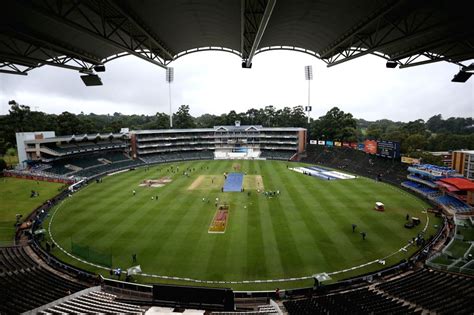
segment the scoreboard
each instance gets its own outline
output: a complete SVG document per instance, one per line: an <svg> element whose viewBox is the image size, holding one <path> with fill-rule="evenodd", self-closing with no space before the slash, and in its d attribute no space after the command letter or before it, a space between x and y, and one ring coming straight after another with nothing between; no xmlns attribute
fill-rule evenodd
<svg viewBox="0 0 474 315"><path fill-rule="evenodd" d="M377 141L377 156L379 156L391 158L399 158L400 156L400 142L388 141L381 140L383 141Z"/></svg>

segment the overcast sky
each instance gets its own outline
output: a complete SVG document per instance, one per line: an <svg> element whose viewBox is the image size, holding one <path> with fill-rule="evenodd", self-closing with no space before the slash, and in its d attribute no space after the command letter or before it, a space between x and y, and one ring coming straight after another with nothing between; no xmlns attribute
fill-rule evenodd
<svg viewBox="0 0 474 315"><path fill-rule="evenodd" d="M175 69L175 81L171 84L173 109L182 104L189 104L193 117L204 113L221 114L233 110L243 112L250 108L260 108L270 104L280 109L285 106L307 105L308 86L304 76L304 65L313 65L314 79L311 83L311 104L313 108L312 117L319 117L335 106L360 118L371 120L387 118L393 120L408 121L420 118L425 119L440 113L445 117L474 117L474 77L464 84L449 82L459 70L458 66L444 62L404 69L389 69L385 67L385 60L374 56L366 56L329 68L322 61L303 53L284 51L273 51L260 54L254 58L252 69L242 69L240 59L235 55L222 52L201 52L184 56L171 64ZM165 80L165 70L135 57L128 56L106 63L107 72L99 74L104 85L99 87L85 87L77 72L48 66L30 71L27 77L0 74L0 114L8 113L8 101L13 99L32 108L49 113L60 113L64 111L102 114L118 112L126 114L153 114L157 112L169 112L168 86Z"/></svg>

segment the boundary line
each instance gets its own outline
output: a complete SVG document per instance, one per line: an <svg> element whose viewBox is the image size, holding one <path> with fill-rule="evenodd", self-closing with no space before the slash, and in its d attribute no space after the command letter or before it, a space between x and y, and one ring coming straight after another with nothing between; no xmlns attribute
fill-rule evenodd
<svg viewBox="0 0 474 315"><path fill-rule="evenodd" d="M230 281L225 281L205 280L172 276L141 273L140 276L170 280L177 280L197 283L214 284L254 284L263 283L286 282L313 279L313 275L299 277L274 279L252 280ZM54 211L48 224L48 233L52 242L64 253L68 256L76 260L103 270L109 270L111 269L82 259L73 255L60 246L53 237L51 230L51 225L57 212L61 207L65 200L63 200ZM401 252L406 252L409 247L414 245L410 242L396 251L384 257L356 266L346 269L330 272L325 272L329 275L334 275L362 268L385 260ZM423 202L418 198L398 188L384 182L378 182L388 186L392 189L412 198L423 207L421 212L426 214L426 222L422 232L425 233L429 225L429 217L428 213L424 208ZM368 178L362 177L358 177L365 180L369 180ZM124 269L121 273L127 273Z"/></svg>

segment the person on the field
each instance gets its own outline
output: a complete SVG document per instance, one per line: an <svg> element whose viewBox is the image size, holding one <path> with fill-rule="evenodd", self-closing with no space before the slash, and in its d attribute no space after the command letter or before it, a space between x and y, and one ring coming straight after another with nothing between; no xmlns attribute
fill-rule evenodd
<svg viewBox="0 0 474 315"><path fill-rule="evenodd" d="M134 189L132 192L133 196L137 195L136 194L136 191Z"/></svg>
<svg viewBox="0 0 474 315"><path fill-rule="evenodd" d="M410 217L409 214L406 214L406 220L408 221Z"/></svg>
<svg viewBox="0 0 474 315"><path fill-rule="evenodd" d="M352 232L354 233L357 226L356 224L352 224Z"/></svg>
<svg viewBox="0 0 474 315"><path fill-rule="evenodd" d="M137 256L134 252L134 254L132 254L132 259L133 263L136 263L137 261Z"/></svg>
<svg viewBox="0 0 474 315"><path fill-rule="evenodd" d="M366 238L366 232L361 232L362 238L364 241Z"/></svg>

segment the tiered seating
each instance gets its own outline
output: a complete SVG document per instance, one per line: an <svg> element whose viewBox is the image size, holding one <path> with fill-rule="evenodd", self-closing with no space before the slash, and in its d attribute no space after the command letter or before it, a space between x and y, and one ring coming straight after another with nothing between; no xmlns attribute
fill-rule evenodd
<svg viewBox="0 0 474 315"><path fill-rule="evenodd" d="M79 171L73 174L76 176L85 177L92 177L101 174L111 172L118 170L132 167L136 167L142 164L143 164L143 162L139 160L123 160L125 161L120 161L109 164L105 164L98 166L85 169Z"/></svg>
<svg viewBox="0 0 474 315"><path fill-rule="evenodd" d="M467 212L472 210L471 207L454 197L447 195L443 195L445 196L440 196L435 199L436 202L444 206L451 208L457 212Z"/></svg>
<svg viewBox="0 0 474 315"><path fill-rule="evenodd" d="M116 148L116 149L125 147L127 143L119 140L112 141L107 141L96 143L92 142L88 142L80 143L82 142L65 144L58 146L51 144L46 146L47 148L60 154L71 154L87 152L97 151Z"/></svg>
<svg viewBox="0 0 474 315"><path fill-rule="evenodd" d="M261 158L277 160L288 160L296 153L293 151L287 151L269 150L262 150L260 156Z"/></svg>
<svg viewBox="0 0 474 315"><path fill-rule="evenodd" d="M93 166L103 164L97 160L104 156L101 154L97 154L84 155L66 158L54 161L50 163L51 167L45 171L52 173L59 174L64 174L74 172L73 169L66 168L66 165L73 165L81 168L85 168Z"/></svg>
<svg viewBox="0 0 474 315"><path fill-rule="evenodd" d="M71 172L74 171L70 169L65 167L66 164L60 163L52 163L50 168L45 169L45 171L51 173L59 175L63 175Z"/></svg>
<svg viewBox="0 0 474 315"><path fill-rule="evenodd" d="M289 314L313 315L318 314L406 314L415 314L415 307L406 305L401 302L385 296L380 293L377 293L366 288L330 295L319 296L308 299L298 300L283 302Z"/></svg>
<svg viewBox="0 0 474 315"><path fill-rule="evenodd" d="M28 256L23 247L4 247L0 249L0 273L10 272L18 270L27 269L31 267L35 267L37 264Z"/></svg>
<svg viewBox="0 0 474 315"><path fill-rule="evenodd" d="M343 169L353 173L375 179L379 174L382 175L382 181L390 182L395 184L399 184L406 180L407 172L406 164L403 164L398 161L394 161L390 159L367 154L362 151L344 147L337 148L333 147L315 146L313 145L308 147L307 156L301 160L312 164L319 163L329 166L333 168Z"/></svg>
<svg viewBox="0 0 474 315"><path fill-rule="evenodd" d="M111 152L107 152L103 153L102 158L112 162L116 162L120 161L129 160L122 151L113 151Z"/></svg>
<svg viewBox="0 0 474 315"><path fill-rule="evenodd" d="M439 191L430 187L424 186L422 184L415 182L409 181L405 181L401 183L402 186L408 188L417 192L423 195L428 196L438 193Z"/></svg>
<svg viewBox="0 0 474 315"><path fill-rule="evenodd" d="M39 266L28 255L23 247L8 247L6 248L0 248L0 295L2 298L2 303L0 303L0 313L4 314L25 312L63 297L72 292L83 290L86 286L66 279Z"/></svg>
<svg viewBox="0 0 474 315"><path fill-rule="evenodd" d="M165 161L161 154L147 154L149 155L144 155L140 157L145 163L153 164L156 163L164 163Z"/></svg>
<svg viewBox="0 0 474 315"><path fill-rule="evenodd" d="M403 299L416 304L428 310L435 311L439 314L474 314L474 305L472 302L474 298L474 278L466 276L456 275L444 272L425 269L421 270L404 277L378 285L377 288L389 294Z"/></svg>
<svg viewBox="0 0 474 315"><path fill-rule="evenodd" d="M141 308L132 304L122 303L115 301L116 297L115 295L110 294L100 291L94 291L87 294L71 299L42 311L38 314L65 313L98 313L105 314L103 313L114 314L144 314L145 311Z"/></svg>
<svg viewBox="0 0 474 315"><path fill-rule="evenodd" d="M407 176L407 180L408 179L412 181L420 183L432 188L437 188L437 184L432 181L422 178L416 174L411 174Z"/></svg>
<svg viewBox="0 0 474 315"><path fill-rule="evenodd" d="M181 151L179 152L162 153L154 154L149 154L140 156L141 159L147 163L151 164L158 163L172 162L176 161L193 160L207 159L210 160L214 159L213 151Z"/></svg>

